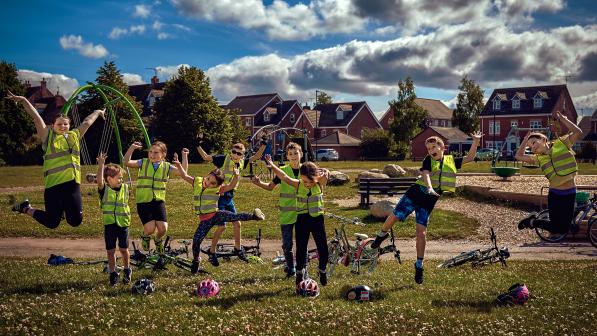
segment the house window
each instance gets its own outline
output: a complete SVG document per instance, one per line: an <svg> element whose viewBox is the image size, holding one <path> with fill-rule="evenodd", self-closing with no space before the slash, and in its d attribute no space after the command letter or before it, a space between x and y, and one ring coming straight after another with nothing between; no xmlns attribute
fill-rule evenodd
<svg viewBox="0 0 597 336"><path fill-rule="evenodd" d="M337 120L342 120L344 117L344 111L340 110L337 110L336 112L336 116Z"/></svg>
<svg viewBox="0 0 597 336"><path fill-rule="evenodd" d="M520 100L518 99L513 99L512 102L512 108L515 109L520 109Z"/></svg>
<svg viewBox="0 0 597 336"><path fill-rule="evenodd" d="M496 121L494 126L494 122L490 120L489 125L489 134L494 135L492 134L499 135L501 132L500 121Z"/></svg>
<svg viewBox="0 0 597 336"><path fill-rule="evenodd" d="M502 149L503 141L495 141L495 149L500 150Z"/></svg>
<svg viewBox="0 0 597 336"><path fill-rule="evenodd" d="M251 118L246 118L245 121L245 126L251 126Z"/></svg>
<svg viewBox="0 0 597 336"><path fill-rule="evenodd" d="M542 128L542 125L541 120L531 120L530 123L530 128L534 129L541 128Z"/></svg>
<svg viewBox="0 0 597 336"><path fill-rule="evenodd" d="M270 120L270 116L269 112L265 111L263 115L264 120L265 122L269 122Z"/></svg>
<svg viewBox="0 0 597 336"><path fill-rule="evenodd" d="M533 106L535 109L540 108L542 108L542 99L540 98L534 98L533 101Z"/></svg>
<svg viewBox="0 0 597 336"><path fill-rule="evenodd" d="M391 125L394 120L394 117L389 117L388 120L388 124Z"/></svg>
<svg viewBox="0 0 597 336"><path fill-rule="evenodd" d="M325 137L326 135L326 130L324 129L323 128L320 132L320 137Z"/></svg>
<svg viewBox="0 0 597 336"><path fill-rule="evenodd" d="M518 121L516 120L511 120L511 128L519 127L518 126Z"/></svg>
<svg viewBox="0 0 597 336"><path fill-rule="evenodd" d="M291 123L295 123L295 116L296 115L292 114L290 116L290 121Z"/></svg>
<svg viewBox="0 0 597 336"><path fill-rule="evenodd" d="M485 147L491 149L493 149L493 141L485 141Z"/></svg>
<svg viewBox="0 0 597 336"><path fill-rule="evenodd" d="M155 97L151 96L149 96L148 101L148 105L149 107L153 107L155 103Z"/></svg>
<svg viewBox="0 0 597 336"><path fill-rule="evenodd" d="M496 110L500 110L501 106L501 101L497 99L496 98L493 102L493 109Z"/></svg>

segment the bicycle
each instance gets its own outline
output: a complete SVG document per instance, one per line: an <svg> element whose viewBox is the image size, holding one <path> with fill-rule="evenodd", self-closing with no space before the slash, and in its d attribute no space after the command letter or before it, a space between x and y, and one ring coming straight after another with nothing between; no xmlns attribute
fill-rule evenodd
<svg viewBox="0 0 597 336"><path fill-rule="evenodd" d="M390 242L385 246L377 249L373 249L369 246L373 243L374 238L369 238L367 234L355 233L356 240L353 246L348 240L345 228L346 223L344 221L339 229L335 229L335 234L329 243L328 277L332 276L336 266L340 263L347 267L350 266L351 273L360 274L362 269L367 267L367 271L371 273L376 269L380 256L387 253L394 253L394 258L401 264L400 251L396 248L393 230L390 231ZM354 219L349 221L358 225L365 225L359 221ZM328 216L333 218L340 217L329 213Z"/></svg>
<svg viewBox="0 0 597 336"><path fill-rule="evenodd" d="M189 246L192 242L185 240L181 240L178 242L182 245L176 249L172 249L170 244L172 239L168 235L164 244L164 254L159 254L154 252L144 253L137 248L135 242L132 243L134 252L130 259L131 264L139 268L151 268L155 271L167 269L167 265L171 264L186 271L191 272L192 260L188 259ZM207 272L200 269L199 273L210 274ZM183 253L187 258L181 256Z"/></svg>
<svg viewBox="0 0 597 336"><path fill-rule="evenodd" d="M235 248L234 244L225 244L217 244L215 253L217 258L221 258L226 261L230 261L232 257L238 256L237 255L234 250ZM256 245L241 245L247 255L253 255L259 257L261 255L260 244L262 236L261 229L259 229L256 238ZM208 255L212 254L210 253L209 248L205 248L200 251Z"/></svg>
<svg viewBox="0 0 597 336"><path fill-rule="evenodd" d="M593 246L597 248L597 223L597 194L596 192L588 202L579 204L575 204L574 217L567 232L563 233L553 233L547 230L541 228L535 227L535 231L541 240L552 243L558 242L564 240L570 233L574 237L579 230L582 221L587 220L588 223L587 228L587 237ZM537 215L537 219L542 220L549 220L549 209L541 210Z"/></svg>
<svg viewBox="0 0 597 336"><path fill-rule="evenodd" d="M497 240L493 227L490 230L490 239L493 246L486 249L477 249L463 252L456 256L445 261L438 266L438 268L448 268L458 266L471 261L472 267L479 267L494 263L500 262L503 267L507 267L506 259L510 258L510 254L507 247L498 248L497 244Z"/></svg>
<svg viewBox="0 0 597 336"><path fill-rule="evenodd" d="M280 255L279 251L276 251L276 255L277 256L272 259L272 264L275 270L276 269L287 266L286 265L286 260L284 255ZM311 261L311 260L318 259L319 257L317 250L318 249L311 249L307 251L307 263ZM296 265L296 256L294 256L294 261Z"/></svg>

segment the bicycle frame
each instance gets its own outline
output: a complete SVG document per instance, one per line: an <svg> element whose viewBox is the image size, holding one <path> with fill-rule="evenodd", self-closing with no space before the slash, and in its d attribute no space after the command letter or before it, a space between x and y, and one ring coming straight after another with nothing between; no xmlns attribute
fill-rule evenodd
<svg viewBox="0 0 597 336"><path fill-rule="evenodd" d="M541 228L535 228L535 231L541 240L554 243L563 240L570 232L573 236L578 232L582 222L586 219L588 224L587 231L587 237L589 241L593 242L593 238L591 230L592 225L597 219L597 193L595 193L591 199L585 204L579 206L575 204L574 215L568 231L564 233L552 233ZM540 211L536 218L545 219L549 219L549 214L548 209Z"/></svg>
<svg viewBox="0 0 597 336"><path fill-rule="evenodd" d="M235 244L217 244L215 253L218 258L222 258L227 261L234 257L238 255L234 252ZM248 255L252 255L259 256L261 255L260 244L262 235L260 228L256 237L256 245L242 245L242 247ZM201 249L201 252L208 255L210 254L209 249L209 248Z"/></svg>
<svg viewBox="0 0 597 336"><path fill-rule="evenodd" d="M479 267L494 263L500 262L503 267L507 267L506 259L509 258L510 254L507 247L498 248L497 244L497 240L493 227L490 230L490 239L493 246L485 249L477 249L463 252L456 256L445 261L438 266L438 268L448 268L458 266L466 263L470 261L473 268L474 267Z"/></svg>

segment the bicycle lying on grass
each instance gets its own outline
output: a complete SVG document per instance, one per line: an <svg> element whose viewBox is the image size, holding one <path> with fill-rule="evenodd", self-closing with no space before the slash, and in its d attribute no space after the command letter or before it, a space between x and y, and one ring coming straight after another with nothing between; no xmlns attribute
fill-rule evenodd
<svg viewBox="0 0 597 336"><path fill-rule="evenodd" d="M164 245L164 254L161 255L154 252L144 253L137 248L135 242L132 243L134 251L130 259L131 265L141 268L152 268L154 271L167 269L167 265L173 265L186 271L191 272L192 261L188 257L189 248L187 247L193 243L186 240L180 240L179 243L181 244L178 248L174 249L170 246L171 240L170 236L167 236ZM210 274L208 272L200 269L199 272L201 273ZM186 258L182 256L184 254Z"/></svg>
<svg viewBox="0 0 597 336"><path fill-rule="evenodd" d="M236 257L238 256L234 249L235 248L234 244L217 244L216 250L215 252L217 257L225 260L226 261L230 261L232 257ZM249 256L255 256L259 257L261 255L260 244L262 236L261 229L259 229L256 238L256 245L241 245L245 252ZM208 255L210 255L209 248L205 248L200 251Z"/></svg>
<svg viewBox="0 0 597 336"><path fill-rule="evenodd" d="M477 249L462 253L441 263L437 268L448 268L458 266L466 263L471 262L473 268L499 262L505 267L507 266L506 261L510 255L507 246L500 249L497 246L497 240L493 228L490 229L490 239L493 246L486 249Z"/></svg>
<svg viewBox="0 0 597 336"><path fill-rule="evenodd" d="M356 240L353 246L351 245L346 234L345 226L347 221L346 218L327 213L325 214L330 217L344 221L340 228L335 230L335 234L331 241L328 243L329 247L328 276L331 277L336 267L339 263L350 268L351 273L360 274L362 269L366 268L368 272L372 272L376 269L380 256L387 253L394 253L395 259L401 263L400 255L400 251L396 248L393 230L390 231L390 242L385 246L374 250L370 247L374 240L365 234L359 233L355 233ZM364 226L365 224L356 219L348 220L348 222L358 225Z"/></svg>

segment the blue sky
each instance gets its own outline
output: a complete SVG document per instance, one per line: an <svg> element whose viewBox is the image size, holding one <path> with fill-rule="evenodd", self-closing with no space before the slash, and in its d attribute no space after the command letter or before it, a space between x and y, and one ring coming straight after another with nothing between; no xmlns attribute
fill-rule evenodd
<svg viewBox="0 0 597 336"><path fill-rule="evenodd" d="M376 113L382 112L395 94L397 81L408 76L413 77L420 97L454 101L459 80L465 73L480 83L488 95L497 87L563 83L562 74L574 74L569 87L578 109L588 113L597 107L597 71L592 61L597 59L597 2L550 0L522 1L480 0L465 4L459 1L403 0L321 0L291 1L227 0L164 0L160 1L35 1L6 3L0 16L0 28L3 38L1 59L16 63L22 77L34 81L42 77L51 78L51 87L59 86L66 95L77 86L96 79L95 70L106 60L114 60L130 84L147 82L154 73L149 68L158 68L161 80L169 78L180 64L196 66L209 73L216 98L225 103L235 96L278 91L283 98L309 101L317 89L329 92L336 101L367 101Z"/></svg>

